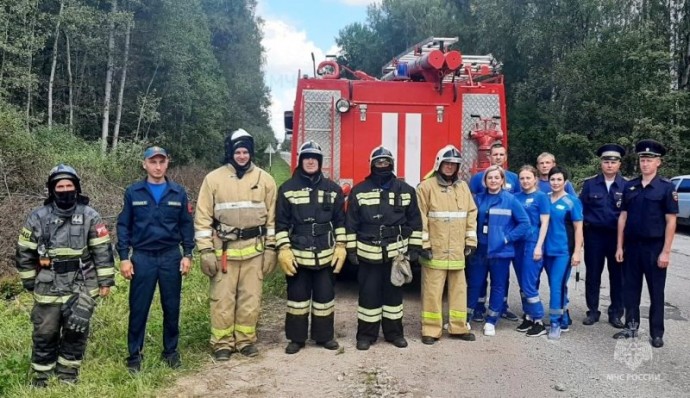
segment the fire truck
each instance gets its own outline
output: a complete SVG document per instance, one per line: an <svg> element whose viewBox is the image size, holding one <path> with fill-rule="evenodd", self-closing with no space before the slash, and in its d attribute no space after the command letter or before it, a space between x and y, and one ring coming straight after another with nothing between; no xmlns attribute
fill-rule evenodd
<svg viewBox="0 0 690 398"><path fill-rule="evenodd" d="M314 76L299 75L294 108L284 114L287 137L292 136L291 165L296 165L299 147L306 141L313 140L320 144L324 150L323 172L342 186L347 195L353 185L363 180L370 172L369 155L373 148L382 145L392 151L395 159L395 173L414 187L432 170L437 150L450 143L461 149L463 162L460 169L460 177L468 181L472 173L489 167L488 152L491 144L500 140L507 147L507 132L504 82L500 63L491 55L466 55L451 47L458 42L458 37L431 37L411 47L383 66L381 77L374 78L361 71L353 71L338 64L334 58L327 59L314 68ZM354 78L344 78L341 74L346 69Z"/></svg>

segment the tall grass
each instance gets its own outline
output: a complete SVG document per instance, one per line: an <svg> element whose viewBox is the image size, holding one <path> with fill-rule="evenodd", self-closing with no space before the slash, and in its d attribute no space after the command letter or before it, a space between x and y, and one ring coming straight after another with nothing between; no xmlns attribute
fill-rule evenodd
<svg viewBox="0 0 690 398"><path fill-rule="evenodd" d="M180 347L179 348L183 363L182 370L171 370L159 360L162 349L162 314L157 293L150 314L145 342L143 371L135 376L129 374L125 366L127 331L129 282L117 275L116 286L109 297L101 300L94 316L86 354L81 371L80 383L73 386L64 385L52 379L49 388L38 390L29 386L32 325L29 318L33 300L27 292L0 303L0 318L2 322L0 329L0 397L67 397L71 398L90 397L143 397L154 396L157 389L167 386L180 374L190 374L210 361L209 338L208 278L201 274L197 259L190 275L183 280ZM285 280L282 272L278 271L264 279L264 292L266 296L285 296ZM290 176L289 166L277 156L271 170L279 186Z"/></svg>

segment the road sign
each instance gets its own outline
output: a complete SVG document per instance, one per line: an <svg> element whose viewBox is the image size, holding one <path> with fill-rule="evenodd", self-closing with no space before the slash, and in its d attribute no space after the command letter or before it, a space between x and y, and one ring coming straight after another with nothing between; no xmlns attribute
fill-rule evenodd
<svg viewBox="0 0 690 398"><path fill-rule="evenodd" d="M265 149L264 153L268 154L272 154L276 153L275 149L273 148L271 144L270 143L266 149Z"/></svg>

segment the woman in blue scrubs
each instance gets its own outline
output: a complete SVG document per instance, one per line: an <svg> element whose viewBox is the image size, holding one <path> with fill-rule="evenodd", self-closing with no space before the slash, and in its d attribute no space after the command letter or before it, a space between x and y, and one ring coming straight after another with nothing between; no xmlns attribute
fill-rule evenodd
<svg viewBox="0 0 690 398"><path fill-rule="evenodd" d="M581 253L583 242L583 214L582 205L578 197L566 192L567 173L565 169L555 166L548 174L552 192L549 195L551 206L548 230L546 234L544 264L549 279L550 291L550 307L549 311L551 328L547 337L552 340L560 339L561 332L568 331L571 321L567 309L568 300L567 293L567 285L570 275L571 267L577 267L581 261Z"/></svg>
<svg viewBox="0 0 690 398"><path fill-rule="evenodd" d="M524 240L517 242L515 247L516 251L513 263L520 287L523 310L525 314L523 322L515 329L520 332L526 332L527 337L536 337L546 334L546 330L543 324L544 310L539 294L539 284L543 263L543 247L547 232L551 205L548 195L538 189L538 170L529 164L521 168L519 172L519 179L522 190L514 196L524 208L530 220L531 227L529 233Z"/></svg>

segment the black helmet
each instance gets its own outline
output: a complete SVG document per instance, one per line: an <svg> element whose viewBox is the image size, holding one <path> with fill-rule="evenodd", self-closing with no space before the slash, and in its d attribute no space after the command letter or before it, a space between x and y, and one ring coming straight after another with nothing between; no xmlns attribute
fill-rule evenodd
<svg viewBox="0 0 690 398"><path fill-rule="evenodd" d="M386 159L390 161L392 166L394 164L394 160L392 152L383 146L379 146L372 151L370 157L370 165L373 167L376 160L382 159Z"/></svg>
<svg viewBox="0 0 690 398"><path fill-rule="evenodd" d="M319 158L323 158L323 154L321 146L316 142L311 140L302 144L299 150L299 159L302 159L303 155L312 154Z"/></svg>
<svg viewBox="0 0 690 398"><path fill-rule="evenodd" d="M47 186L49 191L49 196L53 194L58 181L65 179L69 179L74 183L77 193L81 193L80 179L75 169L68 165L63 164L59 164L53 168L50 172L47 182Z"/></svg>

